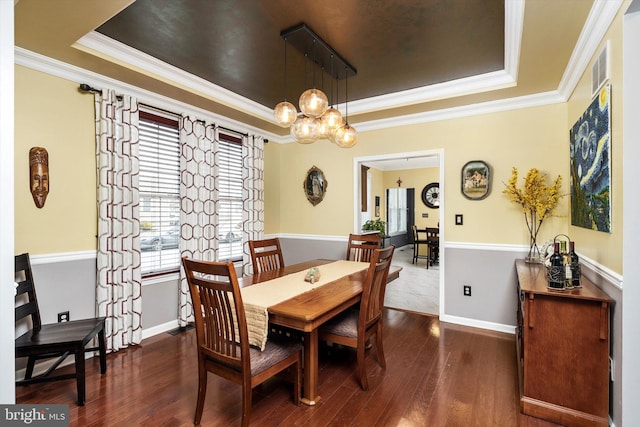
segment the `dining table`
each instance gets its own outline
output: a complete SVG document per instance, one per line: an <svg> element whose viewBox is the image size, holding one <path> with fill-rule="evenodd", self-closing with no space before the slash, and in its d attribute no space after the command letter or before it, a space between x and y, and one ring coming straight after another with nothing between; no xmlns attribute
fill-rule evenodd
<svg viewBox="0 0 640 427"><path fill-rule="evenodd" d="M318 392L318 328L329 319L358 303L362 297L363 286L367 273L366 268L354 273L343 276L321 286L311 288L307 291L273 305L267 307L269 323L293 329L302 332L304 349L303 389L302 402L313 407L320 399ZM246 276L239 278L239 284L241 288L252 286L316 267L322 272L322 266L336 261L327 259L315 259L274 270ZM391 264L388 276L387 283L398 278L402 267Z"/></svg>

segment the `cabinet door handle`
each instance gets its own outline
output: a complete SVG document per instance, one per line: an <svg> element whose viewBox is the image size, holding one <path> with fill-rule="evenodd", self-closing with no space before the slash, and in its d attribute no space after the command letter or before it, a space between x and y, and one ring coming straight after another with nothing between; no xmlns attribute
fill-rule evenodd
<svg viewBox="0 0 640 427"><path fill-rule="evenodd" d="M600 340L606 341L608 334L608 302L601 302L600 321Z"/></svg>
<svg viewBox="0 0 640 427"><path fill-rule="evenodd" d="M533 329L534 325L534 294L530 292L529 297L529 304L527 305L527 309L528 327Z"/></svg>

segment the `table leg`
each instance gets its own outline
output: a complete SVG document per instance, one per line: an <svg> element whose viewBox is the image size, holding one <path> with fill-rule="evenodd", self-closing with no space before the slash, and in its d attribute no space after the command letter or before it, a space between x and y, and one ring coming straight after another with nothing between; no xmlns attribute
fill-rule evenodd
<svg viewBox="0 0 640 427"><path fill-rule="evenodd" d="M320 399L320 397L317 392L318 368L318 332L316 328L313 331L304 333L304 371L303 396L301 402L307 405L312 406L318 403Z"/></svg>

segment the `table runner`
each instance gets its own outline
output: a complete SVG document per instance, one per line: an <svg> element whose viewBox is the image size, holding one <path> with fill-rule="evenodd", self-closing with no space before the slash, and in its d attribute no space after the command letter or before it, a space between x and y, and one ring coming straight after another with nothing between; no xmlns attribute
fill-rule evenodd
<svg viewBox="0 0 640 427"><path fill-rule="evenodd" d="M249 343L263 350L266 344L268 332L268 307L272 306L301 294L307 292L351 274L364 270L369 267L369 263L341 260L319 266L320 279L313 284L303 281L308 270L295 273L246 287L241 289L242 298L246 314Z"/></svg>

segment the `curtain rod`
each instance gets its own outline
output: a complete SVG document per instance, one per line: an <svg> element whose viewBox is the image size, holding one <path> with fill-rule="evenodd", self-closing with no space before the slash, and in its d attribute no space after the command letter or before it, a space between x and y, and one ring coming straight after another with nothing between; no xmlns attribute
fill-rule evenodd
<svg viewBox="0 0 640 427"><path fill-rule="evenodd" d="M180 117L181 114L154 106L145 103L139 102L139 105L162 112ZM103 92L102 90L93 87L87 84L80 84L79 89L84 92L93 92L102 94ZM217 128L240 135L248 138L249 134L241 132L221 126L217 126ZM200 119L195 120L202 123L206 123L205 121ZM122 99L122 95L117 95L118 99Z"/></svg>

